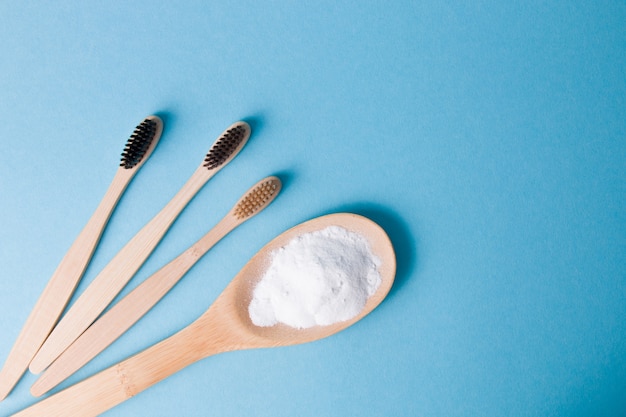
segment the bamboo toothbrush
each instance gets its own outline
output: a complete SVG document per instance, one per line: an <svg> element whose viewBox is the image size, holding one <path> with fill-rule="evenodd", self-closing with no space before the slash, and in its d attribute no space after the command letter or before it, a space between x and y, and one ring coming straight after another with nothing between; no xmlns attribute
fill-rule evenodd
<svg viewBox="0 0 626 417"><path fill-rule="evenodd" d="M246 349L265 348L294 345L313 341L330 336L356 323L377 307L387 295L394 281L396 262L393 247L385 231L369 219L349 213L338 213L317 218L301 224L280 235L265 246L248 262L206 312L195 321L177 333L145 350L14 415L13 417L41 416L52 417L78 416L85 417L96 416L127 400L178 371L204 358L220 353ZM378 268L381 278L381 283L376 292L369 297L361 312L354 318L329 325L299 329L280 324L269 327L256 327L249 317L248 309L254 287L268 267L271 252L285 245L292 239L305 233L321 230L330 226L339 226L358 233L367 239L372 251L382 262Z"/></svg>
<svg viewBox="0 0 626 417"><path fill-rule="evenodd" d="M47 337L65 308L84 272L98 243L110 216L121 196L136 173L149 157L161 137L163 125L161 119L156 116L149 116L139 124L128 140L122 154L120 166L101 202L56 269L34 307L22 329L0 372L0 402L8 395L28 367L31 361Z"/></svg>
<svg viewBox="0 0 626 417"><path fill-rule="evenodd" d="M49 367L30 389L33 396L39 396L47 392L79 369L117 339L155 305L186 273L198 260L220 240L238 226L258 213L273 201L280 191L281 183L278 178L271 176L260 181L247 191L223 219L209 232L192 246L138 286L96 321L55 361Z"/></svg>
<svg viewBox="0 0 626 417"><path fill-rule="evenodd" d="M131 239L98 275L70 308L54 329L29 366L32 373L39 373L49 366L69 345L85 331L123 288L149 256L177 217L204 184L232 160L244 146L250 135L250 126L246 123L241 121L235 123L225 130L211 147L204 160L181 189L163 209Z"/></svg>

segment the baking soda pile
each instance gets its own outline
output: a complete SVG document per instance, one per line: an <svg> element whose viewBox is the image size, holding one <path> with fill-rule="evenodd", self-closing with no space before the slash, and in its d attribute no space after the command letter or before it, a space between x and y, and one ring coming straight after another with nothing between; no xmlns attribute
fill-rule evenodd
<svg viewBox="0 0 626 417"><path fill-rule="evenodd" d="M369 297L375 293L382 281L378 270L381 262L370 250L367 240L362 236L338 226L331 226L321 230L304 234L297 237L284 246L273 252L270 266L253 291L253 298L248 309L251 320L255 325L266 327L281 323L296 328L306 328L318 325L323 326L351 319L360 313Z"/></svg>

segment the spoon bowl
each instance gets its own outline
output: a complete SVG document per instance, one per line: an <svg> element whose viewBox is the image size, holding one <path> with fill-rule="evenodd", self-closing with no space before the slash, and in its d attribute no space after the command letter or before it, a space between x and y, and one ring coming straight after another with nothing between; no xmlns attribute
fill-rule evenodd
<svg viewBox="0 0 626 417"><path fill-rule="evenodd" d="M301 224L283 233L264 246L241 270L207 311L191 324L172 336L152 346L148 349L22 411L14 416L64 416L69 415L96 416L120 403L196 361L218 353L237 350L294 345L318 340L332 335L359 321L378 306L387 295L393 283L396 265L394 250L388 237L382 228L372 221L362 216L346 213L338 213L319 217ZM371 252L381 260L378 270L382 281L375 293L369 297L361 312L351 319L325 326L317 326L301 329L279 324L269 327L257 327L249 318L248 310L254 288L270 265L272 252L284 246L297 236L324 229L330 226L339 226L364 237L369 244Z"/></svg>
<svg viewBox="0 0 626 417"><path fill-rule="evenodd" d="M309 342L330 336L350 326L360 320L381 303L391 288L395 275L396 262L393 247L385 231L373 221L359 215L348 213L338 213L320 217L303 223L288 230L272 240L249 261L208 311L205 315L219 314L223 319L226 315L237 319L229 322L230 326L240 327L238 335L245 333L250 337L245 339L251 344L250 348L293 345ZM373 254L382 261L378 269L381 278L381 282L377 290L367 301L361 312L350 320L338 322L327 326L317 326L301 329L292 327L279 323L270 327L260 327L251 322L248 310L254 289L270 265L272 252L286 245L293 239L300 235L325 229L331 226L339 226L366 238Z"/></svg>

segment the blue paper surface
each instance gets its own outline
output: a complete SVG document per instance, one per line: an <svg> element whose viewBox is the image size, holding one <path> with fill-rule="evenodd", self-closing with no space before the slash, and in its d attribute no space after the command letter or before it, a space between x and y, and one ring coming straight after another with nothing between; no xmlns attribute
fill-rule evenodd
<svg viewBox="0 0 626 417"><path fill-rule="evenodd" d="M199 192L122 294L126 293L205 234L253 183L268 175L279 175L286 185L278 199L260 215L233 232L208 253L165 298L131 330L60 387L73 384L169 336L201 315L244 264L266 243L287 228L320 215L344 210L366 215L386 229L397 251L398 272L393 290L380 307L358 324L328 339L302 346L222 354L195 364L106 413L111 416L565 416L626 416L626 41L626 5L620 2L471 2L465 5L407 1L377 2L82 2L0 2L0 364L4 360L53 271L100 201L114 175L123 146L135 126L148 114L160 114L166 125L160 144L123 195L78 290L79 295L120 248L173 197L199 164L217 136L234 121L244 119L253 126L252 138L242 153ZM27 374L0 407L0 416L9 415L37 401L28 390L37 377Z"/></svg>

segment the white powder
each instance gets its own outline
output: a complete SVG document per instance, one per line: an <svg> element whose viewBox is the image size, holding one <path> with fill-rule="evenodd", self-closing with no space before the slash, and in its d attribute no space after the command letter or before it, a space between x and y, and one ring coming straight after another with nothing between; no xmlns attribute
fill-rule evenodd
<svg viewBox="0 0 626 417"><path fill-rule="evenodd" d="M325 229L301 235L293 239L289 243L273 252L270 266L253 291L253 298L248 309L251 320L255 325L265 327L281 323L297 328L306 328L318 325L328 325L353 318L360 313L369 297L375 293L382 281L377 269L381 262L370 250L367 240L362 236L337 226L330 226Z"/></svg>

